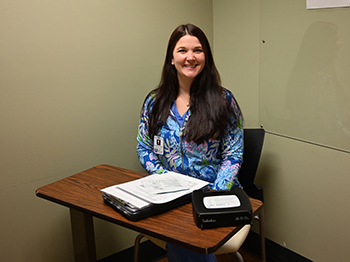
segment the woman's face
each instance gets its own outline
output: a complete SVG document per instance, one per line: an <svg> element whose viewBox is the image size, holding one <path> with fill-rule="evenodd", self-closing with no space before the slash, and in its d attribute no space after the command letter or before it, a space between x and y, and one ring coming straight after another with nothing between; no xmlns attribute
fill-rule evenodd
<svg viewBox="0 0 350 262"><path fill-rule="evenodd" d="M189 35L185 35L180 38L175 47L173 51L173 55L172 64L175 66L179 80L189 80L189 79L193 80L203 69L205 65L205 55L202 46L197 37Z"/></svg>

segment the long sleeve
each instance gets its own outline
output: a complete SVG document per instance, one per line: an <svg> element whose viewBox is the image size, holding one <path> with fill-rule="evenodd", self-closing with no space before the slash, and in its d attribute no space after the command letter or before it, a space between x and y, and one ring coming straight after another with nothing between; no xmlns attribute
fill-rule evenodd
<svg viewBox="0 0 350 262"><path fill-rule="evenodd" d="M211 189L218 190L222 190L229 189L233 186L234 187L239 187L241 186L238 180L238 172L240 168L242 162L243 150L243 130L237 127L236 129L231 131L225 138L223 142L222 161L221 159L220 167L218 171L217 176L213 185Z"/></svg>
<svg viewBox="0 0 350 262"><path fill-rule="evenodd" d="M214 183L211 189L218 190L224 190L229 189L233 186L234 187L241 187L241 186L238 180L238 173L242 163L243 159L243 122L241 114L237 104L232 94L228 93L230 94L227 98L229 101L235 112L238 117L237 123L237 127L234 129L230 128L222 140L221 144L222 148L221 161L219 169Z"/></svg>
<svg viewBox="0 0 350 262"><path fill-rule="evenodd" d="M137 147L137 152L139 160L144 169L150 174L157 173L163 173L167 172L167 171L159 160L157 155L153 151L153 142L149 135L148 129L149 117L152 104L153 100L151 95L145 101L145 103L141 112L140 123L139 123L137 139L138 142Z"/></svg>

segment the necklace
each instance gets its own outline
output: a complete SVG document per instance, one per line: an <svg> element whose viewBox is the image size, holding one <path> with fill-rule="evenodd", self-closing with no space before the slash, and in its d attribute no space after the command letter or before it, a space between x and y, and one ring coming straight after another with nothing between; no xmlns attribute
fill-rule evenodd
<svg viewBox="0 0 350 262"><path fill-rule="evenodd" d="M188 108L190 105L190 103L188 102L186 103L182 95L180 93L180 96L182 100L186 105Z"/></svg>

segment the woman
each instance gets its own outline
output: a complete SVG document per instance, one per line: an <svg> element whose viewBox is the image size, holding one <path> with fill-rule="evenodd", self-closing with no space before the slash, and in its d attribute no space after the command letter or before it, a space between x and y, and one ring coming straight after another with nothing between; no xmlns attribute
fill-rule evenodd
<svg viewBox="0 0 350 262"><path fill-rule="evenodd" d="M199 28L191 24L176 27L169 40L165 61L159 86L148 94L143 105L139 127L137 151L139 159L143 167L151 174L172 171L198 178L210 182L211 189L218 190L229 189L233 186L240 187L237 175L242 162L243 148L243 128L242 115L238 105L232 93L221 86L219 74L215 66L209 43L203 31ZM168 261L216 261L214 254L203 255L169 244L167 244Z"/></svg>

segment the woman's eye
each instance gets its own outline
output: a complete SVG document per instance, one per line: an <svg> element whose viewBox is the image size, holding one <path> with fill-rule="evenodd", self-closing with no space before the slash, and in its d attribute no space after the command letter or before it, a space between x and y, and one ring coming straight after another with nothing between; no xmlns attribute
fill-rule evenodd
<svg viewBox="0 0 350 262"><path fill-rule="evenodd" d="M195 51L196 53L200 53L203 52L202 49L196 49Z"/></svg>
<svg viewBox="0 0 350 262"><path fill-rule="evenodd" d="M185 53L187 51L183 50L180 50L177 52L181 53Z"/></svg>

